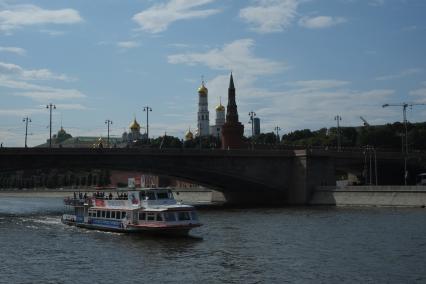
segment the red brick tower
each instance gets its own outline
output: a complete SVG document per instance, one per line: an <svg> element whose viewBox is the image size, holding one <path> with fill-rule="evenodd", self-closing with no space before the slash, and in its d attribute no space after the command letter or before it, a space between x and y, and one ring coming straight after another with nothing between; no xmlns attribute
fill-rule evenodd
<svg viewBox="0 0 426 284"><path fill-rule="evenodd" d="M243 143L242 139L244 131L244 127L238 120L238 114L236 102L235 97L235 90L232 73L231 72L230 78L230 82L228 90L228 100L226 116L226 121L222 128L222 149L237 149L243 147Z"/></svg>

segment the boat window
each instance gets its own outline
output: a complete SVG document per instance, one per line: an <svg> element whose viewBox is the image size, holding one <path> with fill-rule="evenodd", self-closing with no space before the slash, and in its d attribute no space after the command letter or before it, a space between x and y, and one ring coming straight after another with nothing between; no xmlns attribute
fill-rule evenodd
<svg viewBox="0 0 426 284"><path fill-rule="evenodd" d="M111 214L111 218L115 219L115 211L112 211Z"/></svg>
<svg viewBox="0 0 426 284"><path fill-rule="evenodd" d="M176 221L176 217L174 212L165 212L164 215L166 221Z"/></svg>
<svg viewBox="0 0 426 284"><path fill-rule="evenodd" d="M121 217L122 219L126 218L126 212L121 212Z"/></svg>
<svg viewBox="0 0 426 284"><path fill-rule="evenodd" d="M100 211L96 211L96 215L97 217L101 217L101 212Z"/></svg>
<svg viewBox="0 0 426 284"><path fill-rule="evenodd" d="M163 221L163 218L162 213L157 213L156 216L156 220L159 221Z"/></svg>
<svg viewBox="0 0 426 284"><path fill-rule="evenodd" d="M110 218L110 211L106 211L106 218Z"/></svg>
<svg viewBox="0 0 426 284"><path fill-rule="evenodd" d="M106 214L106 212L105 211L101 211L102 213L101 214L102 218L105 218Z"/></svg>
<svg viewBox="0 0 426 284"><path fill-rule="evenodd" d="M155 221L155 214L153 213L148 213L147 216L147 220L150 221Z"/></svg>
<svg viewBox="0 0 426 284"><path fill-rule="evenodd" d="M121 212L117 211L116 214L116 219L121 219Z"/></svg>
<svg viewBox="0 0 426 284"><path fill-rule="evenodd" d="M169 197L167 192L157 192L157 199L168 199Z"/></svg>
<svg viewBox="0 0 426 284"><path fill-rule="evenodd" d="M144 213L139 213L139 220L145 220L146 218L146 214Z"/></svg>
<svg viewBox="0 0 426 284"><path fill-rule="evenodd" d="M191 220L190 219L190 217L189 212L178 212L178 217L179 221Z"/></svg>
<svg viewBox="0 0 426 284"><path fill-rule="evenodd" d="M192 211L191 214L191 219L194 220L198 220L198 217L195 211Z"/></svg>
<svg viewBox="0 0 426 284"><path fill-rule="evenodd" d="M142 200L142 201L146 199L146 195L145 191L141 191L143 192L140 192L140 200Z"/></svg>
<svg viewBox="0 0 426 284"><path fill-rule="evenodd" d="M147 192L148 199L151 200L156 200L155 193L153 192Z"/></svg>

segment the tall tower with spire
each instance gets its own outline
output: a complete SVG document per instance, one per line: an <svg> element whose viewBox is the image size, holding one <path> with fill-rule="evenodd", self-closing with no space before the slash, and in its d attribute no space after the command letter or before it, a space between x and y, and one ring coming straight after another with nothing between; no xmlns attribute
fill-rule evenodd
<svg viewBox="0 0 426 284"><path fill-rule="evenodd" d="M244 127L238 120L238 114L236 102L235 97L235 89L232 72L230 76L230 81L228 91L228 104L226 110L226 121L222 128L222 149L231 149L242 148L243 144L242 138L244 131Z"/></svg>
<svg viewBox="0 0 426 284"><path fill-rule="evenodd" d="M204 80L203 79L201 85L198 89L199 100L198 111L198 122L197 126L198 130L198 135L201 136L208 136L209 134L209 120L208 99L208 90L205 86Z"/></svg>

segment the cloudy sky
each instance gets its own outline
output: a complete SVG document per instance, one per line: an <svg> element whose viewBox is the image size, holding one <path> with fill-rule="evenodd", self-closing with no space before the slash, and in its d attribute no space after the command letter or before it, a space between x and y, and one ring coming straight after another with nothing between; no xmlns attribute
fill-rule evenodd
<svg viewBox="0 0 426 284"><path fill-rule="evenodd" d="M276 125L282 128L281 134L304 128L316 129L335 126L334 116L342 116L342 125L361 125L360 115L371 124L380 124L402 120L402 107L381 108L384 103L426 103L426 0L252 0L246 1L224 0L114 0L34 1L0 0L0 140L6 146L22 146L24 142L25 123L21 120L28 115L31 119L29 145L33 146L44 142L48 136L49 114L45 104L54 103L57 108L53 114L53 132L57 131L61 125L74 136L95 136L106 135L105 119L113 120L112 134L120 136L135 116L143 126L146 122L143 106L149 105L153 110L150 114L150 134L157 136L165 133L181 137L189 127L196 128L197 90L203 75L209 90L209 106L212 124L215 117L214 108L221 97L225 102L230 71L234 74L240 118L249 136L248 112L253 110L261 120L262 132L271 132ZM426 121L426 106L419 105L408 110L408 120L413 121Z"/></svg>

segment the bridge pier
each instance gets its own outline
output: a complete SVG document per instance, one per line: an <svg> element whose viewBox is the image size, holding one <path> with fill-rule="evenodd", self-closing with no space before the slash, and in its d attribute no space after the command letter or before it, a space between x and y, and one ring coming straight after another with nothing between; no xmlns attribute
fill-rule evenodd
<svg viewBox="0 0 426 284"><path fill-rule="evenodd" d="M291 205L307 205L316 186L321 185L336 185L335 168L334 159L329 157L311 157L308 155L298 155L293 159L292 170L292 177L288 191L288 198L287 203Z"/></svg>

